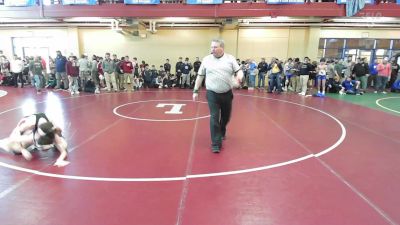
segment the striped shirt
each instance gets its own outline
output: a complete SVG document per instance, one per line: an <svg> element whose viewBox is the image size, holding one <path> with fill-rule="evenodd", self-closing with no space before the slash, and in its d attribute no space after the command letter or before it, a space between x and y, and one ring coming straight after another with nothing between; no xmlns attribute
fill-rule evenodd
<svg viewBox="0 0 400 225"><path fill-rule="evenodd" d="M240 70L240 66L237 63L236 59L231 55L224 53L223 57L217 58L212 55L209 55L204 58L198 72L200 76L206 76L206 89L213 91L217 93L223 93L227 92L232 89L233 85L233 79L232 79L236 72Z"/></svg>

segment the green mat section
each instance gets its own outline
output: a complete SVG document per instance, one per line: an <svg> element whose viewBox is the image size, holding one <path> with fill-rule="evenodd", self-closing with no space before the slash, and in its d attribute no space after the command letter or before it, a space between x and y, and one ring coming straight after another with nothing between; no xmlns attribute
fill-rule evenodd
<svg viewBox="0 0 400 225"><path fill-rule="evenodd" d="M400 94L398 93L377 94L373 93L365 93L367 94L357 96L355 95L347 95L331 94L327 94L329 97L359 105L365 106L371 108L383 111L390 113L394 115L400 116ZM378 102L382 107L378 106L375 102L379 99L382 99ZM389 109L387 109L383 108L385 107Z"/></svg>

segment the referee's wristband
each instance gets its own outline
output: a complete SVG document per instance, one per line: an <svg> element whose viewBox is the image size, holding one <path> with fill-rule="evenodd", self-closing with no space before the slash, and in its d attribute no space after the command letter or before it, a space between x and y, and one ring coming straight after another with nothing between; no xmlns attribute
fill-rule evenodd
<svg viewBox="0 0 400 225"><path fill-rule="evenodd" d="M199 92L199 90L198 89L194 89L193 92L194 93L198 94Z"/></svg>

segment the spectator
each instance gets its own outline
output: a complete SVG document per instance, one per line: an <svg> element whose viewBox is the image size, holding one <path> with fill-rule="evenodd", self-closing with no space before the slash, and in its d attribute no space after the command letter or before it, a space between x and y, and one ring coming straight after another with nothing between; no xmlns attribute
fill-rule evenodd
<svg viewBox="0 0 400 225"><path fill-rule="evenodd" d="M78 92L79 86L78 82L79 76L79 65L78 60L76 56L71 56L70 55L69 60L66 64L66 73L68 77L69 81L69 86L71 95L78 94L79 94L79 90Z"/></svg>
<svg viewBox="0 0 400 225"><path fill-rule="evenodd" d="M181 88L190 88L190 74L193 67L192 66L190 62L189 63L189 58L186 57L184 62L181 65L182 79Z"/></svg>
<svg viewBox="0 0 400 225"><path fill-rule="evenodd" d="M358 81L352 80L350 76L348 77L346 77L345 81L342 82L342 88L339 93L342 94L347 94L356 95L361 94L363 93L359 91L360 81Z"/></svg>
<svg viewBox="0 0 400 225"><path fill-rule="evenodd" d="M42 93L41 92L42 86L42 81L45 80L41 77L43 77L43 66L38 56L37 56L33 59L35 60L31 62L30 66L30 70L33 77L34 83L38 94Z"/></svg>
<svg viewBox="0 0 400 225"><path fill-rule="evenodd" d="M256 78L256 73L257 65L255 61L249 59L247 62L247 71L249 79L248 91L249 90L254 90Z"/></svg>
<svg viewBox="0 0 400 225"><path fill-rule="evenodd" d="M178 81L177 85L181 85L181 78L182 72L181 70L183 62L182 61L182 57L179 57L178 61L175 66L175 68L177 79L177 83Z"/></svg>
<svg viewBox="0 0 400 225"><path fill-rule="evenodd" d="M66 67L67 59L61 53L61 51L57 51L57 56L55 60L56 74L56 78L57 82L56 89L60 89L61 88L61 84L63 84L63 87L66 91L69 87L69 84L66 73Z"/></svg>
<svg viewBox="0 0 400 225"><path fill-rule="evenodd" d="M168 73L170 73L171 69L171 64L169 63L169 59L166 59L166 63L164 65L164 70Z"/></svg>
<svg viewBox="0 0 400 225"><path fill-rule="evenodd" d="M79 60L78 62L79 68L79 77L81 86L81 90L83 91L85 90L86 82L91 79L91 67L90 62L88 59L87 55L83 54Z"/></svg>
<svg viewBox="0 0 400 225"><path fill-rule="evenodd" d="M300 77L299 81L301 89L301 92L298 94L305 96L306 94L308 81L309 79L310 71L313 69L311 64L309 63L310 59L307 57L305 57L303 62L300 65L299 77Z"/></svg>
<svg viewBox="0 0 400 225"><path fill-rule="evenodd" d="M290 88L291 83L291 79L293 75L293 62L292 58L289 58L287 62L285 63L284 68L284 72L286 77L285 82L285 84L283 88L284 91L287 91L292 88Z"/></svg>
<svg viewBox="0 0 400 225"><path fill-rule="evenodd" d="M136 61L132 62L129 60L129 56L125 56L125 60L122 62L121 67L122 70L124 74L124 80L125 90L128 90L128 79L129 79L132 85L132 91L136 90L135 89L134 80L134 76L133 72L136 65Z"/></svg>
<svg viewBox="0 0 400 225"><path fill-rule="evenodd" d="M398 73L400 70L399 71L399 66L396 61L396 57L392 57L391 60L391 74L389 82L389 84L388 84L391 89L392 92L394 92L394 90L392 88L393 83L397 80Z"/></svg>
<svg viewBox="0 0 400 225"><path fill-rule="evenodd" d="M258 65L258 88L260 89L264 89L265 87L265 76L268 71L268 64L265 60L265 58L261 58L261 62Z"/></svg>
<svg viewBox="0 0 400 225"><path fill-rule="evenodd" d="M375 86L376 84L376 78L378 73L377 68L379 64L378 61L378 59L375 59L373 63L369 66L369 71L370 71L367 81L367 86L370 87Z"/></svg>
<svg viewBox="0 0 400 225"><path fill-rule="evenodd" d="M99 82L99 78L98 67L97 68L98 63L96 55L93 55L92 58L90 65L91 65L91 78L94 83L95 87L95 94L99 94L100 92Z"/></svg>
<svg viewBox="0 0 400 225"><path fill-rule="evenodd" d="M110 53L106 53L105 56L105 58L102 64L102 66L106 83L106 87L108 92L110 92L113 88L114 92L118 92L118 87L116 83L115 72L116 66L114 62L110 57Z"/></svg>
<svg viewBox="0 0 400 225"><path fill-rule="evenodd" d="M388 59L386 56L380 64L379 64L377 68L378 72L377 80L377 84L375 88L375 93L382 92L380 93L386 94L385 90L386 86L391 74L391 64L388 63Z"/></svg>
<svg viewBox="0 0 400 225"><path fill-rule="evenodd" d="M195 77L197 77L198 71L201 65L201 60L200 62L199 57L196 57L196 60L193 64L193 68Z"/></svg>
<svg viewBox="0 0 400 225"><path fill-rule="evenodd" d="M273 58L269 67L269 70L272 72L270 73L269 88L268 93L272 93L274 90L277 91L278 94L282 92L281 81L281 75L283 72L283 70L281 62L277 58Z"/></svg>
<svg viewBox="0 0 400 225"><path fill-rule="evenodd" d="M367 74L369 74L369 68L368 63L365 63L365 59L363 59L357 58L356 64L354 66L352 72L354 78L355 76L355 80L360 81L361 87L361 91L365 91L367 87Z"/></svg>
<svg viewBox="0 0 400 225"><path fill-rule="evenodd" d="M10 70L13 76L14 84L15 87L18 87L18 78L21 83L21 88L25 87L24 86L24 82L23 75L24 64L22 60L16 55L14 55L14 59L10 62Z"/></svg>

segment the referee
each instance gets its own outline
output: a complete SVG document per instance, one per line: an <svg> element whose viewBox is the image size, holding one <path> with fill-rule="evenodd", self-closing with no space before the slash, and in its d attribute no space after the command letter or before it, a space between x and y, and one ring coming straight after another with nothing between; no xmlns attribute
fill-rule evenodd
<svg viewBox="0 0 400 225"><path fill-rule="evenodd" d="M226 133L226 126L230 119L233 95L232 90L233 86L242 81L243 74L236 60L236 58L231 55L224 53L224 41L220 39L214 39L211 43L211 55L205 56L199 69L193 92L193 99L195 102L198 98L199 89L205 76L207 76L206 83L205 81L207 91L206 95L211 116L210 119L210 128L212 145L211 146L212 153L220 153L222 141L225 137Z"/></svg>

